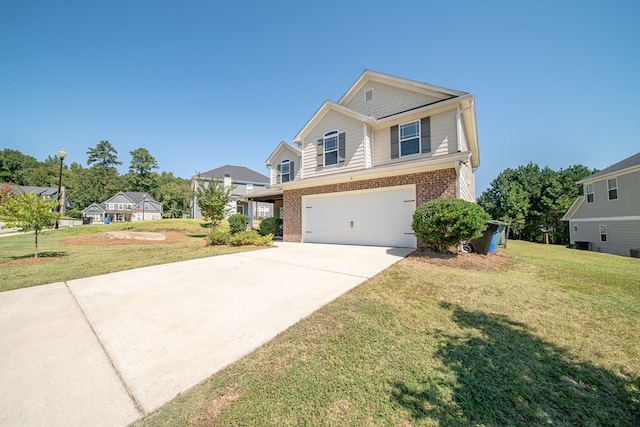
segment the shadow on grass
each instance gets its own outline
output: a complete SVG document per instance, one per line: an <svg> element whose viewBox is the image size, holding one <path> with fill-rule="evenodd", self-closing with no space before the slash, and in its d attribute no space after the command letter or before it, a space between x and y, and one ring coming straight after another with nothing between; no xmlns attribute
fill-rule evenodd
<svg viewBox="0 0 640 427"><path fill-rule="evenodd" d="M564 350L532 335L524 324L514 322L503 316L463 310L459 307L443 306L452 310L453 319L459 326L468 330L467 336L440 336L442 344L436 354L455 375L455 381L435 383L429 378L418 386L400 381L393 383L392 398L406 408L415 420L426 418L439 421L443 425L527 425L640 426L640 379L625 380L602 368L572 359Z"/></svg>
<svg viewBox="0 0 640 427"><path fill-rule="evenodd" d="M188 237L195 238L202 238L207 236L207 234L205 233L190 233L192 234L187 234Z"/></svg>
<svg viewBox="0 0 640 427"><path fill-rule="evenodd" d="M55 258L67 256L67 252L61 251L44 251L42 252L38 252L38 258ZM30 254L18 256L13 256L9 259L16 260L31 258L34 258L34 253L30 253Z"/></svg>

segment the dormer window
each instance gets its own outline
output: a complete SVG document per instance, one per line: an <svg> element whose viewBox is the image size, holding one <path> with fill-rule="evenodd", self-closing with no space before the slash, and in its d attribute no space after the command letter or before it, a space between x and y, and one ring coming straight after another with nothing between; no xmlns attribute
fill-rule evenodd
<svg viewBox="0 0 640 427"><path fill-rule="evenodd" d="M324 148L324 165L333 165L338 163L338 130L334 130L324 134L323 142Z"/></svg>
<svg viewBox="0 0 640 427"><path fill-rule="evenodd" d="M290 180L290 161L288 160L283 160L281 164L281 181L282 183L291 181Z"/></svg>

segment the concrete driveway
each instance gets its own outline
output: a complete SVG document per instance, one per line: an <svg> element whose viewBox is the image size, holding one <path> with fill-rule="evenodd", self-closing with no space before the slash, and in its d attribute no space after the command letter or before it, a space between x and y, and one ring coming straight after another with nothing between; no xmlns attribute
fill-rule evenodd
<svg viewBox="0 0 640 427"><path fill-rule="evenodd" d="M0 293L0 426L23 426L123 426L132 422L252 351L311 313L407 255L411 249L312 244L277 243L275 248L149 267L71 281Z"/></svg>

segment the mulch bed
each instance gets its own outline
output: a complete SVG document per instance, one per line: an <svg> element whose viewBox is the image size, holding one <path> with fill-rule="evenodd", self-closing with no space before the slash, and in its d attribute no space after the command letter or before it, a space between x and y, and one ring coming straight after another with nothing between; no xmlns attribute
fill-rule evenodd
<svg viewBox="0 0 640 427"><path fill-rule="evenodd" d="M427 263L441 266L445 266L454 268L484 270L496 269L510 261L510 257L503 253L499 252L491 252L486 255L475 253L460 253L456 254L450 253L439 253L426 249L421 249L413 252L407 259L411 261Z"/></svg>

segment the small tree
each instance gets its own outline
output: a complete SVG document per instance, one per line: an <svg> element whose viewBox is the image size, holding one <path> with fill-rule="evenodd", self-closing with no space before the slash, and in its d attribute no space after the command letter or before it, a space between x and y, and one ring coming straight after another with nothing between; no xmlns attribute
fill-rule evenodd
<svg viewBox="0 0 640 427"><path fill-rule="evenodd" d="M426 245L439 252L446 252L451 246L455 246L466 240L479 237L486 228L486 224L490 217L482 208L474 203L459 199L435 199L419 206L414 213L412 227L418 238Z"/></svg>
<svg viewBox="0 0 640 427"><path fill-rule="evenodd" d="M198 177L196 190L198 206L205 220L211 221L213 228L216 229L225 217L229 210L228 204L233 190L236 186L232 185L225 187L222 181L214 179L206 184L204 179Z"/></svg>
<svg viewBox="0 0 640 427"><path fill-rule="evenodd" d="M12 227L18 227L20 231L26 232L31 231L35 231L35 258L38 258L38 233L46 227L51 227L60 216L60 214L54 211L57 206L57 201L53 200L43 199L38 195L29 193L21 193L23 194L14 195L7 197L0 205L0 220L6 222L7 226Z"/></svg>

